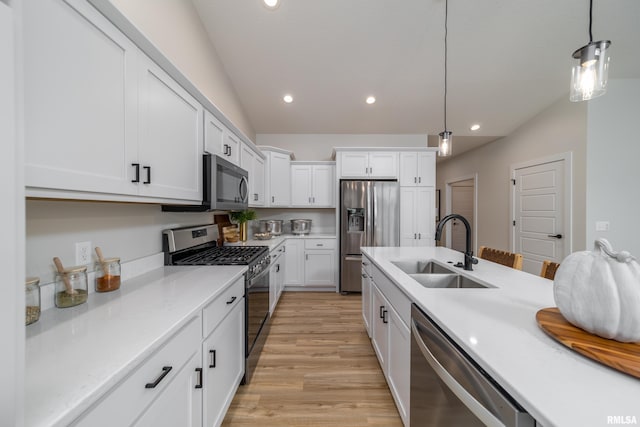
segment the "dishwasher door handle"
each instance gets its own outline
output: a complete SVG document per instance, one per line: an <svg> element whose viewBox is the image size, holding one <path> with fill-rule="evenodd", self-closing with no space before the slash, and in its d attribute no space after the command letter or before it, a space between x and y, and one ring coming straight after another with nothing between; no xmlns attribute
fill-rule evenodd
<svg viewBox="0 0 640 427"><path fill-rule="evenodd" d="M428 363L437 375L444 383L461 401L471 412L488 426L503 426L503 424L481 404L472 396L468 393L464 387L457 382L433 355L426 345L423 340L416 321L412 318L411 325L411 330L420 351Z"/></svg>

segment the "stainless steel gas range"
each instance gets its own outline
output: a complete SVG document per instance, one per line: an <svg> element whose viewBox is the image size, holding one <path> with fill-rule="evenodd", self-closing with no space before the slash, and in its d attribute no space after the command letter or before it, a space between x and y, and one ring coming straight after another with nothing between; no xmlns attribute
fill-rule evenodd
<svg viewBox="0 0 640 427"><path fill-rule="evenodd" d="M219 235L217 225L214 224L173 229L163 231L163 249L165 257L165 265L192 265L196 266L205 265L248 265L248 270L245 276L245 354L246 358L244 384L249 383L268 333L269 323L269 268L270 260L269 251L266 246L216 246Z"/></svg>

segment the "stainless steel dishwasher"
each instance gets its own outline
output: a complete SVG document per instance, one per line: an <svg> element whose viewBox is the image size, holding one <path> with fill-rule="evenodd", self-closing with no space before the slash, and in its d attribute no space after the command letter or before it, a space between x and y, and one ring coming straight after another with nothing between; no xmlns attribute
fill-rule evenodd
<svg viewBox="0 0 640 427"><path fill-rule="evenodd" d="M427 316L413 303L412 308L411 335L411 366L410 423L411 427L442 426L470 427L475 426L515 426L522 427L535 426L535 420L514 400Z"/></svg>

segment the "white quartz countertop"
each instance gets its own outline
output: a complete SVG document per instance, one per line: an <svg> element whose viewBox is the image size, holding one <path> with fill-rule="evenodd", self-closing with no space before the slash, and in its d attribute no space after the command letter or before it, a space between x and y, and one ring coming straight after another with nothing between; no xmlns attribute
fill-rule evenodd
<svg viewBox="0 0 640 427"><path fill-rule="evenodd" d="M394 265L391 261L435 259L446 266L448 261L463 261L463 254L444 248L411 248L369 247L361 249L402 291L426 313L490 375L540 423L545 426L604 426L613 424L616 417L632 421L634 417L640 424L640 380L614 370L580 355L547 336L537 325L535 315L542 308L555 306L552 289L553 281L480 259L471 272L455 268L459 272L496 287L485 289L431 289L423 287Z"/></svg>
<svg viewBox="0 0 640 427"><path fill-rule="evenodd" d="M270 239L266 240L259 240L249 239L245 242L231 243L225 243L224 246L268 246L270 251L271 250L275 249L279 244L283 242L287 239L336 239L336 234L325 234L320 233L316 234L297 235L289 234L285 234L278 236L274 236Z"/></svg>
<svg viewBox="0 0 640 427"><path fill-rule="evenodd" d="M43 312L39 321L27 327L25 371L25 423L26 427L67 425L162 345L164 341L200 312L204 306L246 272L246 266L229 266L201 267L189 266L185 267L165 267L123 282L119 290L108 293L91 293L87 303L72 308L60 309L53 308Z"/></svg>

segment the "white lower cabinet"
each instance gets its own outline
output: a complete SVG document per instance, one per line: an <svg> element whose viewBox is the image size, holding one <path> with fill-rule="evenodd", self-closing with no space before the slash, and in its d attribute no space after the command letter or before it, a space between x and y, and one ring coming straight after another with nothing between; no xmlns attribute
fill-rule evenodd
<svg viewBox="0 0 640 427"><path fill-rule="evenodd" d="M271 257L270 271L269 310L272 317L275 312L276 306L284 288L285 274L285 265L286 257L284 256L286 244L283 242L271 251L270 255Z"/></svg>
<svg viewBox="0 0 640 427"><path fill-rule="evenodd" d="M71 424L72 426L91 427L132 426L141 427L211 427L220 425L244 374L245 351L244 337L245 333L244 276L240 278L204 307L201 313L193 318L123 380L109 391L93 406Z"/></svg>
<svg viewBox="0 0 640 427"><path fill-rule="evenodd" d="M286 262L285 285L297 287L335 287L336 283L336 239L331 238L327 239L315 238L294 238L287 240L286 255Z"/></svg>
<svg viewBox="0 0 640 427"><path fill-rule="evenodd" d="M135 427L172 427L176 426L197 427L202 426L202 371L199 351L191 357L187 363L161 394L135 423Z"/></svg>
<svg viewBox="0 0 640 427"><path fill-rule="evenodd" d="M202 365L203 373L204 427L220 426L244 373L244 299L240 298L233 309L215 330L203 341Z"/></svg>
<svg viewBox="0 0 640 427"><path fill-rule="evenodd" d="M370 261L362 261L362 309L363 320L368 336L371 338L372 305L371 300L372 297L370 273L369 269Z"/></svg>
<svg viewBox="0 0 640 427"><path fill-rule="evenodd" d="M363 311L366 304L370 303L370 324L372 345L384 374L404 425L408 425L409 421L410 387L410 361L411 339L410 329L406 321L410 313L410 300L389 280L374 268L369 280L370 292L365 293L363 285ZM369 298L369 303L364 299Z"/></svg>
<svg viewBox="0 0 640 427"><path fill-rule="evenodd" d="M400 246L435 246L435 192L433 187L400 187Z"/></svg>

